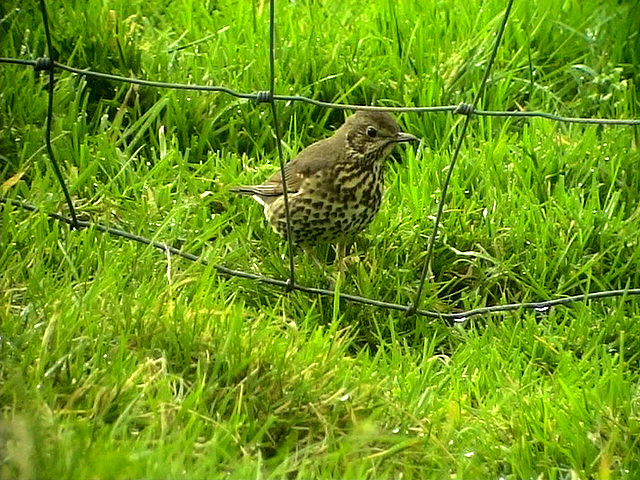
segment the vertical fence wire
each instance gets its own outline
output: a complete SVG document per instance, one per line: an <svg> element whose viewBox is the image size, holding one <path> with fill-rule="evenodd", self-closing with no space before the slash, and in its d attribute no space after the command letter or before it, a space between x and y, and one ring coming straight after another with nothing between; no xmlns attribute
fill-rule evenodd
<svg viewBox="0 0 640 480"><path fill-rule="evenodd" d="M289 267L290 271L289 276L289 288L293 288L295 284L294 243L291 233L291 214L289 206L289 196L284 158L282 150L280 125L278 120L276 103L273 97L275 93L275 43L276 39L275 34L275 0L270 0L269 35L270 41L269 40L270 80L269 102L271 106L273 121L282 180L284 205L285 209L287 239L288 247Z"/></svg>
<svg viewBox="0 0 640 480"><path fill-rule="evenodd" d="M435 242L440 225L449 186L453 171L463 143L467 129L475 109L482 97L499 47L509 18L513 0L509 0L502 21L499 26L494 45L480 85L471 105L467 106L461 113L465 113L465 117L459 134L457 143L449 165L448 171L443 184L433 228L429 241L425 258L422 269L418 289L413 302L407 309L408 314L414 313L420 306L424 286L427 275L431 273L431 265Z"/></svg>
<svg viewBox="0 0 640 480"><path fill-rule="evenodd" d="M54 74L53 49L46 6L44 0L40 0L40 5L43 19L48 55L47 69L49 82L48 87L48 107L46 119L45 134L45 141L47 150L57 178L61 186L73 221L72 228L77 228L78 222L74 206L54 153L51 141L51 130L53 118L54 88Z"/></svg>

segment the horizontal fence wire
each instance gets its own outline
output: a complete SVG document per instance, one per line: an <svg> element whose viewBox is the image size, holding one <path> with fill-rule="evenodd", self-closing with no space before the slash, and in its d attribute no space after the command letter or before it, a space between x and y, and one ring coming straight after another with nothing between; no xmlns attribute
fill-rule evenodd
<svg viewBox="0 0 640 480"><path fill-rule="evenodd" d="M226 87L160 82L114 75L75 68L45 57L34 60L0 57L0 64L13 64L33 67L35 71L49 71L48 106L45 128L45 140L48 154L70 210L70 216L52 212L45 212L47 216L78 229L90 228L118 237L152 246L183 258L206 265L211 265L221 274L243 278L286 289L323 296L339 295L341 299L362 304L419 315L452 323L461 323L474 316L527 309L545 313L554 306L599 299L618 297L626 298L640 295L640 288L634 288L594 292L537 302L514 303L484 307L451 313L429 311L420 308L423 287L430 270L434 245L443 212L450 178L470 120L473 115L500 117L529 118L536 117L567 123L621 126L640 126L640 119L620 119L567 117L545 112L527 111L490 111L476 108L481 98L507 23L513 0L508 1L483 78L472 104L465 104L442 106L372 106L332 103L297 95L275 95L275 0L270 0L270 90L251 93L240 92ZM217 264L211 264L204 258L126 231L78 219L65 182L51 146L51 124L53 119L54 77L55 68L78 75L157 88L223 93L258 103L270 103L281 171L283 178L285 208L289 230L288 192L284 172L284 158L282 153L280 127L278 123L276 101L301 102L321 107L348 110L370 110L392 112L434 113L449 112L466 116L459 135L446 178L442 186L438 210L427 248L418 290L413 303L405 305L318 288L302 285L295 282L292 238L288 234L289 265L290 271L288 280L280 280L253 273L236 270ZM53 50L45 1L39 0L45 31L47 49L50 55ZM37 207L27 202L0 197L0 203L9 204L34 212L40 211Z"/></svg>
<svg viewBox="0 0 640 480"><path fill-rule="evenodd" d="M601 118L569 117L541 111L498 111L477 109L469 110L467 104L436 106L373 106L327 102L299 95L286 95L274 94L270 97L268 91L263 91L250 93L237 91L228 87L164 82L155 81L115 75L72 67L53 60L53 67L82 76L140 85L156 88L193 91L224 93L237 98L251 100L257 103L269 102L271 98L275 101L298 102L325 108L344 110L352 110L383 111L393 113L429 113L448 112L466 115L474 114L479 116L494 117L530 118L536 117L564 123L603 125L615 125L640 126L640 119L621 119ZM23 65L36 68L41 62L37 60L29 60L0 57L0 63Z"/></svg>
<svg viewBox="0 0 640 480"><path fill-rule="evenodd" d="M629 288L595 292L564 297L545 301L514 303L483 307L451 313L431 311L422 309L417 309L411 312L411 306L388 302L350 294L340 293L340 298L355 303L408 313L414 313L428 318L445 321L450 324L463 323L476 316L525 310L532 310L539 313L548 313L551 307L592 300L619 297L625 298L629 297L640 296L640 288ZM161 242L154 241L146 237L91 221L79 220L75 223L71 217L53 212L44 212L48 217L80 229L91 229L150 246L183 258L206 266L210 265L220 273L225 275L247 279L289 290L294 290L310 294L332 297L337 293L333 290L313 287L297 284L291 285L289 281L269 277L249 272L232 269L222 265L210 263L206 258L187 252ZM41 212L37 206L18 200L0 197L0 203L9 204L33 212Z"/></svg>

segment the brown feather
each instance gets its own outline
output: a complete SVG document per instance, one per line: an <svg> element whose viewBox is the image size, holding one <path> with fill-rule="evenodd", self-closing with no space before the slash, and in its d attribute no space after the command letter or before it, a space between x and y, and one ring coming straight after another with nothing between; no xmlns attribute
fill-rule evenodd
<svg viewBox="0 0 640 480"><path fill-rule="evenodd" d="M282 169L278 169L263 184L235 187L232 192L250 195L264 207L265 216L277 232L285 237L288 233L287 222L291 221L290 232L294 241L302 244L326 240L332 241L342 236L356 233L366 227L372 220L380 206L384 184L383 170L384 162L397 143L418 140L412 135L402 132L392 116L387 113L374 111L359 111L348 119L331 137L319 141L305 148L291 161L283 167L288 193L288 214L285 206Z"/></svg>
<svg viewBox="0 0 640 480"><path fill-rule="evenodd" d="M336 162L340 161L344 154L345 130L345 124L330 137L316 142L305 148L290 162L285 165L284 170L288 193L292 194L298 191L305 179ZM274 174L263 183L258 185L243 186L232 188L231 192L249 195L259 196L263 202L268 204L274 199L284 193L281 171L279 168Z"/></svg>

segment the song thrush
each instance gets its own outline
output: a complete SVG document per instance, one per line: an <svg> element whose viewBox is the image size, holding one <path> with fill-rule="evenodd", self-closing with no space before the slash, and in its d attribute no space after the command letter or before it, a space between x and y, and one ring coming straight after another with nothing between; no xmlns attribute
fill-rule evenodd
<svg viewBox="0 0 640 480"><path fill-rule="evenodd" d="M322 242L337 242L364 229L372 220L379 209L383 192L383 169L385 161L397 143L418 140L415 136L402 132L393 117L386 112L372 111L359 111L352 116L330 137L319 141L305 148L290 162L284 166L288 194L292 240L304 246ZM233 192L250 195L264 207L265 215L275 231L286 238L287 230L282 176L279 170L261 185L240 186L233 188Z"/></svg>

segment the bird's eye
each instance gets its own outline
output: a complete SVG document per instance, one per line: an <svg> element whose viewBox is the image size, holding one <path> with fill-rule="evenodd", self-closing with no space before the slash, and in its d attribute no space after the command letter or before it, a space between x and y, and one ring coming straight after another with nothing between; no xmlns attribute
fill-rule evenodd
<svg viewBox="0 0 640 480"><path fill-rule="evenodd" d="M377 136L377 131L374 127L370 126L368 126L366 132L369 137L374 138Z"/></svg>

